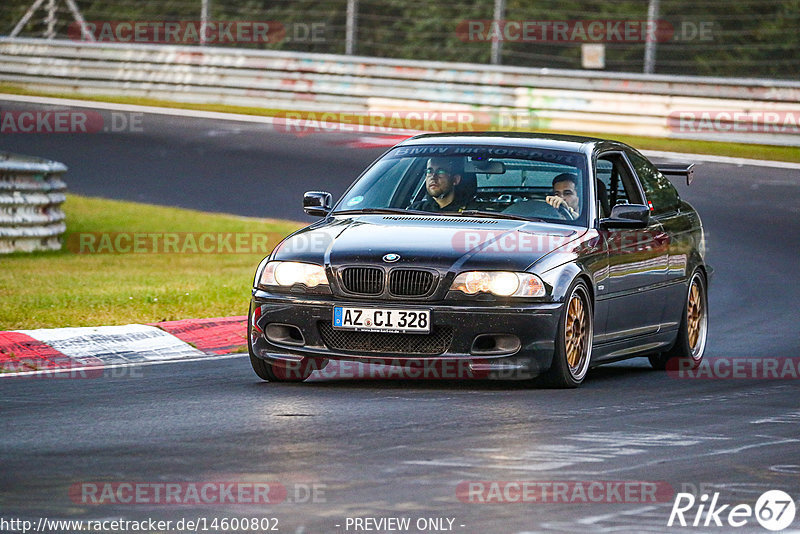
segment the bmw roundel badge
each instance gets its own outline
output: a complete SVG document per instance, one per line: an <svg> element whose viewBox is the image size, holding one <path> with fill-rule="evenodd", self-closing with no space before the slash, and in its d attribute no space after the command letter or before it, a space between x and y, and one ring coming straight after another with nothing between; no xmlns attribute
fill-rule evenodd
<svg viewBox="0 0 800 534"><path fill-rule="evenodd" d="M382 258L384 262L388 262L390 263L398 261L400 259L400 255L395 253L389 253L385 255Z"/></svg>

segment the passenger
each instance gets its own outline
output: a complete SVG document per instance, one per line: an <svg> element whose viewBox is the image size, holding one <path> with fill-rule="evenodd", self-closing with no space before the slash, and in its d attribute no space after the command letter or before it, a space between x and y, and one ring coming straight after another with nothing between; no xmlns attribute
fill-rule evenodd
<svg viewBox="0 0 800 534"><path fill-rule="evenodd" d="M578 218L580 214L580 198L577 192L577 179L576 175L569 173L563 173L556 176L552 181L553 194L546 197L547 203L559 210L573 220Z"/></svg>
<svg viewBox="0 0 800 534"><path fill-rule="evenodd" d="M425 178L427 194L425 198L412 204L409 209L434 212L451 211L461 211L465 209L466 200L459 192L458 186L461 182L464 172L462 158L432 158L428 160L425 172Z"/></svg>

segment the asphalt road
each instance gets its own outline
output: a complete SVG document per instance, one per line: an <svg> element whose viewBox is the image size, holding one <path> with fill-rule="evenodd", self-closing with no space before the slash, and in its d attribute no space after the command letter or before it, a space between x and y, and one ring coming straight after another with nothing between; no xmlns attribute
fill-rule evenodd
<svg viewBox="0 0 800 534"><path fill-rule="evenodd" d="M0 518L157 519L244 517L277 517L281 532L367 532L348 527L347 517L410 517L412 533L419 518L450 518L454 533L732 531L730 527L667 528L675 491L719 492L718 505L753 504L765 490L780 489L800 500L800 380L675 379L637 360L594 369L580 390L530 390L515 383L321 379L298 385L263 383L255 377L245 357L134 368L99 380L0 379ZM314 134L298 137L255 124L146 116L142 132L122 134L21 134L0 136L0 148L62 160L70 167L69 186L76 193L251 215L306 220L299 207L303 190L322 189L338 194L382 149L349 149L353 135ZM800 358L797 323L800 288L796 264L800 247L800 177L798 171L701 163L692 187L679 186L682 195L699 209L707 229L709 261L716 269L710 292L711 320L707 357ZM83 504L70 498L70 489L85 483L158 483L211 481L281 483L288 491L287 501L265 505ZM572 493L568 503L476 503L460 501L456 489L468 481L599 481L624 481L635 490L637 481L652 481L671 491L654 502L586 503ZM766 532L753 518L736 532ZM690 523L698 509L697 505L685 514ZM791 527L800 532L800 512Z"/></svg>

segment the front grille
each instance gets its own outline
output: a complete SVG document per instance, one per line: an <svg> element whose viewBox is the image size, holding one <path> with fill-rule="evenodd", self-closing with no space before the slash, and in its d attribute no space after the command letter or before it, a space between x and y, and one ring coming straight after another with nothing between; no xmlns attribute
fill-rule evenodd
<svg viewBox="0 0 800 534"><path fill-rule="evenodd" d="M353 352L371 352L376 353L430 355L441 354L447 351L453 339L453 330L449 327L441 327L433 326L430 334L401 334L334 330L330 322L319 322L319 328L321 336L326 346L331 350Z"/></svg>
<svg viewBox="0 0 800 534"><path fill-rule="evenodd" d="M384 273L382 269L371 267L350 267L341 270L341 279L344 287L348 292L366 295L378 295L382 293L384 288Z"/></svg>
<svg viewBox="0 0 800 534"><path fill-rule="evenodd" d="M420 296L425 295L431 291L435 277L431 272L419 270L405 269L397 269L390 272L389 281L389 291L392 295L399 296Z"/></svg>

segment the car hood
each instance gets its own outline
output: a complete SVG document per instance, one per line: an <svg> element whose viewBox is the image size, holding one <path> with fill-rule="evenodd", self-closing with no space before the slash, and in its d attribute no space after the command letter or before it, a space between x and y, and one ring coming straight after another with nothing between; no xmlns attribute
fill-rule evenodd
<svg viewBox="0 0 800 534"><path fill-rule="evenodd" d="M565 225L538 222L439 216L392 215L359 215L330 217L295 233L282 242L272 254L272 259L302 261L339 267L344 265L365 264L435 268L441 271L459 271L481 269L523 271L547 254L584 234L587 229ZM383 258L388 254L399 255L399 259L390 263Z"/></svg>

